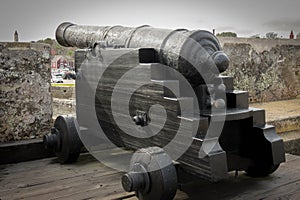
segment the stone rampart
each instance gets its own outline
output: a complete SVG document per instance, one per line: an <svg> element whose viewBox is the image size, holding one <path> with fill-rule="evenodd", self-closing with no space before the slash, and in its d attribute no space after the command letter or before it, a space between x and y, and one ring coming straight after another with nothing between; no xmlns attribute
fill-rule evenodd
<svg viewBox="0 0 300 200"><path fill-rule="evenodd" d="M40 137L49 132L52 120L52 104L50 80L51 79L50 64L50 47L44 44L32 43L7 43L2 42L0 45L0 124L0 142L16 141L24 139L36 138Z"/></svg>
<svg viewBox="0 0 300 200"><path fill-rule="evenodd" d="M233 76L236 89L249 91L249 100L252 102L263 102L289 99L293 99L300 94L300 40L276 39L235 38L229 38L219 37L220 42L226 54L230 57L231 63L229 69L224 73L227 75Z"/></svg>

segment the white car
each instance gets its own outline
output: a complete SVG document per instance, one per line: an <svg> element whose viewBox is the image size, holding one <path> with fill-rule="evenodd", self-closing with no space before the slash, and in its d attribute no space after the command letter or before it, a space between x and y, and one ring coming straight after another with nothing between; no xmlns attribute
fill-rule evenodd
<svg viewBox="0 0 300 200"><path fill-rule="evenodd" d="M62 76L58 76L54 75L55 76L51 76L51 82L56 83L63 83L63 79Z"/></svg>

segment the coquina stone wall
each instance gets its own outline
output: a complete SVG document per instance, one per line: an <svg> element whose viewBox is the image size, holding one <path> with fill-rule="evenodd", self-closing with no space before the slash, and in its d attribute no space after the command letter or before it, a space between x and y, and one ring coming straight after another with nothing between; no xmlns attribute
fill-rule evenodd
<svg viewBox="0 0 300 200"><path fill-rule="evenodd" d="M49 132L52 121L52 101L50 89L50 81L51 77L50 66L50 49L48 45L33 43L0 43L0 126L0 142L6 142L39 137Z"/></svg>
<svg viewBox="0 0 300 200"><path fill-rule="evenodd" d="M300 93L300 40L276 39L256 39L234 38L228 38L220 37L219 39L224 51L230 57L231 63L229 69L224 73L227 75L233 76L236 89L249 91L249 100L252 102L262 102L280 100L296 98Z"/></svg>

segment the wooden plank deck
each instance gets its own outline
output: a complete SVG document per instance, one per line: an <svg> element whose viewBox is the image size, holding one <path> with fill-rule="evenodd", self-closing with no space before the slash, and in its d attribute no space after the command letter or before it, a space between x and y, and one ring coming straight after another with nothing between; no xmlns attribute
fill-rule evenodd
<svg viewBox="0 0 300 200"><path fill-rule="evenodd" d="M51 158L14 164L0 165L0 200L23 199L36 199L40 200L47 199L73 199L126 199L135 200L136 198L133 193L128 193L123 191L120 181L121 173L107 167L95 160L88 153L81 156L78 163L66 165L61 165L57 163L55 158ZM287 155L287 162L281 165L277 172L266 178L249 178L242 173L236 178L232 173L227 180L217 183L210 183L203 181L197 181L182 186L181 190L178 190L175 199L273 199L300 199L300 156Z"/></svg>

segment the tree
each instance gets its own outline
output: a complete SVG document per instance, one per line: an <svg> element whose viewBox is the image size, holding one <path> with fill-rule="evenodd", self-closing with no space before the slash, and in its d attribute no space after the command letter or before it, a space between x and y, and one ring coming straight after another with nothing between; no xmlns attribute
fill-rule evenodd
<svg viewBox="0 0 300 200"><path fill-rule="evenodd" d="M237 37L237 34L233 32L221 32L223 33L219 33L215 36L222 37Z"/></svg>
<svg viewBox="0 0 300 200"><path fill-rule="evenodd" d="M45 38L47 39L42 40L44 39L40 40L36 41L39 43L45 43L51 45L53 45L54 40L50 38Z"/></svg>
<svg viewBox="0 0 300 200"><path fill-rule="evenodd" d="M74 51L73 50L69 50L67 53L68 56L73 57L74 53Z"/></svg>
<svg viewBox="0 0 300 200"><path fill-rule="evenodd" d="M266 38L269 39L273 39L278 38L278 34L274 32L270 32L266 33Z"/></svg>

